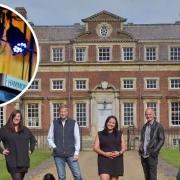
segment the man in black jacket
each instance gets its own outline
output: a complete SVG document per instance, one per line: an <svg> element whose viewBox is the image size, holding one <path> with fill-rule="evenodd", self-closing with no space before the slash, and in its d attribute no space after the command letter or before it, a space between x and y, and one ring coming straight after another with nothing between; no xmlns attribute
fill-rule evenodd
<svg viewBox="0 0 180 180"><path fill-rule="evenodd" d="M164 130L160 123L158 123L155 119L155 113L152 108L147 108L145 112L145 116L147 120L147 122L143 127L141 131L141 137L140 142L139 153L141 157L141 162L143 167L145 178L147 180L157 180L157 173L158 155L160 150L164 143L165 139Z"/></svg>

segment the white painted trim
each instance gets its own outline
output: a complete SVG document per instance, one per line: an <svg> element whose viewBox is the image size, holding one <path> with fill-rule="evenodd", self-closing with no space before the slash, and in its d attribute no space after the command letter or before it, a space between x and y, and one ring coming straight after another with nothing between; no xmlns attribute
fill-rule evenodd
<svg viewBox="0 0 180 180"><path fill-rule="evenodd" d="M134 90L132 91L136 90L136 78L132 77L128 77L124 78L120 78L120 84L121 82L120 89L122 90L127 91L131 90L130 91ZM133 80L133 88L124 88L124 80Z"/></svg>
<svg viewBox="0 0 180 180"><path fill-rule="evenodd" d="M180 125L173 125L171 122L172 117L171 116L171 104L172 102L176 102L180 103L180 98L177 98L175 101L174 99L172 100L173 99L168 100L168 104L169 114L169 127L180 127Z"/></svg>
<svg viewBox="0 0 180 180"><path fill-rule="evenodd" d="M73 61L77 63L81 63L89 61L88 60L88 56L89 58L88 52L89 46L79 45L73 45ZM85 48L85 57L83 61L77 61L76 58L76 48Z"/></svg>
<svg viewBox="0 0 180 180"><path fill-rule="evenodd" d="M168 45L168 61L173 62L180 62L180 60L171 60L171 48L176 47L180 48L180 45L178 44L174 45L176 44L172 44Z"/></svg>
<svg viewBox="0 0 180 180"><path fill-rule="evenodd" d="M97 45L96 46L96 61L100 63L107 63L112 61L112 50L113 46L108 44L99 44ZM110 59L105 61L101 60L99 60L99 48L109 48L110 50L109 51L110 55Z"/></svg>
<svg viewBox="0 0 180 180"><path fill-rule="evenodd" d="M126 45L127 46L124 45L120 47L121 49L121 60L124 62L131 62L135 61L136 57L135 48L135 44L134 46L130 45L132 46ZM124 48L132 48L133 58L132 60L125 60L124 57Z"/></svg>
<svg viewBox="0 0 180 180"><path fill-rule="evenodd" d="M55 92L59 91L64 92L66 91L66 79L64 78L51 78L49 79L50 83L50 90L51 92ZM63 88L61 89L53 89L53 81L62 81L62 84Z"/></svg>
<svg viewBox="0 0 180 180"><path fill-rule="evenodd" d="M154 62L158 60L159 58L159 46L157 45L144 45L144 61L150 62ZM155 60L147 60L147 54L146 49L148 48L155 48Z"/></svg>
<svg viewBox="0 0 180 180"><path fill-rule="evenodd" d="M85 63L73 64L69 66L68 64L62 64L64 65L57 64L56 66L53 64L49 64L46 66L40 66L38 70L38 72L81 72L92 72L96 71L101 72L108 71L117 72L121 71L125 72L134 71L138 72L141 71L150 71L155 72L160 71L158 72L171 71L179 71L179 63L165 64L167 63L159 63L157 64L156 62L147 64L141 64L133 62L129 62L123 63L116 63L115 64L109 63Z"/></svg>
<svg viewBox="0 0 180 180"><path fill-rule="evenodd" d="M50 61L54 63L60 63L65 61L65 46L64 45L60 45L54 46L56 45L50 45ZM62 48L62 60L58 61L54 61L53 58L53 48Z"/></svg>
<svg viewBox="0 0 180 180"><path fill-rule="evenodd" d="M90 104L89 100L73 100L73 119L77 120L76 111L76 104L79 103L85 103L86 105L86 126L80 126L83 127L87 127L88 128L90 123L89 120L89 110L90 106L89 102Z"/></svg>
<svg viewBox="0 0 180 180"><path fill-rule="evenodd" d="M35 81L38 81L38 89L30 89L29 87L28 91L36 92L40 92L42 90L41 85L41 79L39 78L35 79L34 79L32 83ZM31 85L30 88L32 85L31 83Z"/></svg>
<svg viewBox="0 0 180 180"><path fill-rule="evenodd" d="M73 91L88 91L89 89L89 78L73 78ZM82 81L80 80L85 80L86 82L86 89L76 89L76 81L78 80Z"/></svg>
<svg viewBox="0 0 180 180"><path fill-rule="evenodd" d="M121 127L123 127L127 128L129 126L125 125L124 124L124 103L133 103L133 117L134 127L137 127L137 100L123 99L120 100L121 114Z"/></svg>
<svg viewBox="0 0 180 180"><path fill-rule="evenodd" d="M180 77L168 77L168 90L179 90L180 88L171 88L171 80L180 80Z"/></svg>
<svg viewBox="0 0 180 180"><path fill-rule="evenodd" d="M42 113L41 106L42 102L39 100L26 100L25 103L25 124L28 128L33 129L41 129L42 128L42 124L41 113ZM28 126L28 121L27 123L28 119L28 104L38 104L38 108L39 122L39 126L35 126L31 127L33 126Z"/></svg>
<svg viewBox="0 0 180 180"><path fill-rule="evenodd" d="M145 77L144 80L144 90L159 90L160 86L160 78L158 77ZM154 88L147 88L147 80L156 80L156 86L158 87Z"/></svg>
<svg viewBox="0 0 180 180"><path fill-rule="evenodd" d="M3 117L2 121L3 119L3 125L7 124L6 123L6 107L8 106L5 106L1 107L0 108L2 108L3 114L2 119Z"/></svg>

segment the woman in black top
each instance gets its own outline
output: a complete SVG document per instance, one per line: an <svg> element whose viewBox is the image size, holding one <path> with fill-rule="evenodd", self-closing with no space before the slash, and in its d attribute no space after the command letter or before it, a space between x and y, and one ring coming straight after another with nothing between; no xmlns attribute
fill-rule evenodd
<svg viewBox="0 0 180 180"><path fill-rule="evenodd" d="M11 114L5 126L0 129L0 143L2 140L4 148L3 149L0 145L0 154L1 152L5 156L7 168L8 171L11 175L13 180L23 180L25 174L28 170L29 166L29 155L33 152L36 143L35 138L27 127L23 126L23 121L21 112L18 110L14 110Z"/></svg>
<svg viewBox="0 0 180 180"><path fill-rule="evenodd" d="M118 125L117 118L114 116L109 116L106 120L105 124L104 129L103 131L99 131L97 136L96 137L94 145L94 151L98 153L98 171L100 178L100 180L118 180L118 176L123 176L124 167L123 166L123 154L126 150L126 149L123 137L122 132L118 130Z"/></svg>

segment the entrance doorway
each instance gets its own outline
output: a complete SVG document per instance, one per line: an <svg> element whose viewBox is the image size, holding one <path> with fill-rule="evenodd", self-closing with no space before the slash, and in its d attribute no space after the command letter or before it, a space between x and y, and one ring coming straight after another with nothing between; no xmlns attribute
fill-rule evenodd
<svg viewBox="0 0 180 180"><path fill-rule="evenodd" d="M106 103L108 104L100 103L102 104L98 104L97 107L97 125L98 131L100 131L104 129L104 125L106 120L108 116L112 115L112 104L110 103Z"/></svg>

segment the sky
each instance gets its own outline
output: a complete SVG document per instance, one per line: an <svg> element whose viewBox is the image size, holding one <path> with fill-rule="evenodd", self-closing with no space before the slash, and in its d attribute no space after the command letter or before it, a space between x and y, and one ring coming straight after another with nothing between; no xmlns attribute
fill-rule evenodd
<svg viewBox="0 0 180 180"><path fill-rule="evenodd" d="M32 22L36 25L72 25L75 23L79 23L83 24L81 20L88 17L93 15L103 10L105 10L117 15L123 17L127 19L127 23L143 24L166 23L174 23L180 19L180 0L0 0L0 4L6 5L14 9L17 7L24 7L27 11L28 20Z"/></svg>

